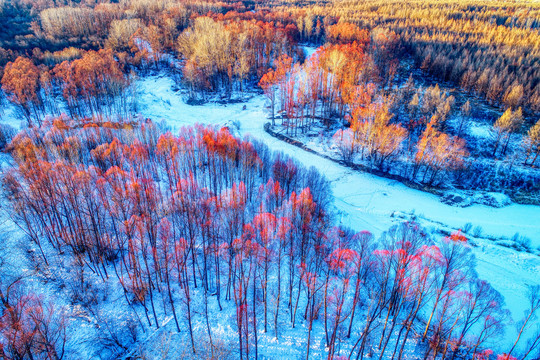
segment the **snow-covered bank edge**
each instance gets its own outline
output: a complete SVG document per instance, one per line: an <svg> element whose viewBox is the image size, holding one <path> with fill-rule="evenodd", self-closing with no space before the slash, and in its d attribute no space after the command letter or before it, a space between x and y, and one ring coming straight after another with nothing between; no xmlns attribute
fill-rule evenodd
<svg viewBox="0 0 540 360"><path fill-rule="evenodd" d="M311 148L301 141L294 139L274 130L270 123L264 123L264 131L270 135L280 140L297 147L303 150L331 161L341 166L347 167L353 170L367 173L384 178L398 181L409 188L425 192L439 196L443 196L445 192L436 188L427 186L423 186L417 183L411 181L401 176L378 171L361 164L349 163L336 159L328 155ZM540 248L535 249L531 246L531 242L528 238L519 236L507 237L506 236L498 237L488 235L482 237L482 229L477 227L473 229L471 224L470 228L466 229L459 228L451 229L454 231L462 231L469 236L473 235L478 238L491 241L498 245L519 251L527 252L533 254L540 255ZM428 218L424 218L426 221L444 226L442 222L435 221ZM483 205L491 206L488 203ZM501 206L492 206L496 208Z"/></svg>
<svg viewBox="0 0 540 360"><path fill-rule="evenodd" d="M391 180L395 180L414 190L418 190L437 195L442 195L443 191L437 188L426 185L419 184L399 175L383 172L358 163L350 163L340 160L311 148L307 144L283 134L283 133L274 131L270 123L265 123L264 128L265 131L272 136L282 141L284 141L292 145L336 163L342 166L350 168L357 171L360 171Z"/></svg>

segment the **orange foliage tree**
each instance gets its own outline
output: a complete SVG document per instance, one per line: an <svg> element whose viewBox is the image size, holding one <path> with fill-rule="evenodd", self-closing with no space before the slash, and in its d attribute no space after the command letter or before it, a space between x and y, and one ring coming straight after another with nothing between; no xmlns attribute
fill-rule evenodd
<svg viewBox="0 0 540 360"><path fill-rule="evenodd" d="M43 103L40 94L40 72L37 66L30 59L23 57L19 57L13 62L9 62L4 69L4 74L1 81L3 90L8 94L8 99L16 104L22 109L23 113L27 120L29 125L32 125L33 119L36 119L40 124L42 115Z"/></svg>
<svg viewBox="0 0 540 360"><path fill-rule="evenodd" d="M433 184L436 180L438 174L446 170L455 170L460 168L464 165L464 160L468 155L464 139L453 137L438 131L435 128L437 121L436 117L432 117L421 137L417 145L417 149L414 160L416 166L414 171L413 178L415 178L420 168L424 167L424 173L421 181Z"/></svg>
<svg viewBox="0 0 540 360"><path fill-rule="evenodd" d="M70 62L64 61L53 69L55 76L58 80L62 89L62 93L72 116L79 117L90 115L97 117L116 114L123 115L129 115L131 105L126 91L130 83L129 78L125 76L119 64L115 61L112 50L88 51L81 59L77 59Z"/></svg>
<svg viewBox="0 0 540 360"><path fill-rule="evenodd" d="M340 44L345 44L349 43L356 42L364 48L368 48L370 41L370 35L369 31L365 29L360 29L357 25L346 22L340 22L336 24L329 26L326 30L326 38L328 42Z"/></svg>

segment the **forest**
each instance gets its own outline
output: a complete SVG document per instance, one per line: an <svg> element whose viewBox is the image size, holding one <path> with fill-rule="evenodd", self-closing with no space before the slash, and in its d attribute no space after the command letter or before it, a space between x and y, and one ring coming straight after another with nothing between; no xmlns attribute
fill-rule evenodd
<svg viewBox="0 0 540 360"><path fill-rule="evenodd" d="M122 0L0 0L0 359L364 359L531 360L540 359L540 245L538 221L540 189L540 4L521 0L288 1ZM385 184L363 204L355 198L380 181ZM390 197L398 193L387 208L377 204L376 196ZM347 183L349 174L370 180ZM509 228L500 231L497 221Z"/></svg>

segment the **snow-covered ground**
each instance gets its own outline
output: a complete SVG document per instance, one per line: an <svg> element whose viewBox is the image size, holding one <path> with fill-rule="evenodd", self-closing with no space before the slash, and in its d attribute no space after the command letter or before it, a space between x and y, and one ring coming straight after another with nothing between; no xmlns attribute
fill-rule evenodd
<svg viewBox="0 0 540 360"><path fill-rule="evenodd" d="M165 120L174 133L185 126L197 123L227 126L239 136L250 136L264 142L273 150L285 152L307 166L314 166L329 179L332 185L339 222L356 230L367 230L377 235L386 230L390 225L412 215L423 225L434 231L438 229L453 230L461 229L468 223L481 230L482 237L510 238L517 233L531 239L532 248L540 248L540 207L514 204L499 209L476 204L466 208L453 207L440 202L437 196L409 188L399 182L355 171L276 139L264 131L263 127L267 120L264 96L256 96L245 103L222 105L212 103L200 106L187 105L182 100L182 91L176 91L173 79L167 76L153 76L140 79L138 84L140 112L143 117L155 120ZM505 298L514 320L520 319L527 305L526 300L527 285L540 283L540 257L500 246L489 240L475 238L473 250L478 260L477 270L481 278L488 280ZM515 337L511 328L505 337L508 343Z"/></svg>

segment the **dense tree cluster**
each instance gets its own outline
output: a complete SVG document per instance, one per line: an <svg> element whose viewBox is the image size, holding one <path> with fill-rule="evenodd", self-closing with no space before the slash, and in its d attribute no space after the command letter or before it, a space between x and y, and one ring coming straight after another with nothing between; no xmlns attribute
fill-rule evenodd
<svg viewBox="0 0 540 360"><path fill-rule="evenodd" d="M69 112L74 117L82 117L87 116L98 117L111 115L124 116L129 116L132 112L128 89L130 85L130 79L122 70L119 64L114 58L111 50L99 50L98 52L92 51L87 52L79 59L71 61L65 61L53 68L54 79L61 88L63 97L66 102Z"/></svg>
<svg viewBox="0 0 540 360"><path fill-rule="evenodd" d="M275 64L275 68L271 69L261 78L260 85L264 90L271 103L273 120L276 111L282 119L282 123L286 128L287 133L297 135L299 129L303 134L307 131L317 122L321 121L328 126L334 116L343 118L347 109L347 104L356 86L367 81L374 72L373 65L371 59L364 51L365 45L355 42L348 44L341 44L329 45L319 48L313 56L303 64L295 63L292 58L285 56L278 59Z"/></svg>
<svg viewBox="0 0 540 360"><path fill-rule="evenodd" d="M8 94L8 98L22 109L29 123L31 123L31 118L41 118L43 109L43 100L40 93L41 86L40 79L40 71L30 59L22 57L18 57L15 61L7 64L4 70L4 74L2 78L2 89Z"/></svg>
<svg viewBox="0 0 540 360"><path fill-rule="evenodd" d="M329 128L337 120L347 126L334 133L333 140L343 161L353 163L356 157L368 162L370 167L384 171L398 173L408 178L432 185L443 182L447 174L462 168L468 153L463 139L444 133L445 123L452 109L454 98L442 92L438 86L431 87L420 93L411 88L401 91L399 100L388 96L381 88L381 79L373 53L365 53L370 46L369 42L359 42L355 40L351 43L328 45L320 48L303 64L294 64L291 58L284 56L261 79L260 84L269 100L272 122L275 126L275 112L279 114L286 133L295 136L307 132L316 124L323 124ZM395 102L405 102L407 96L411 98L407 111L413 120L403 118L395 120L391 108ZM364 33L352 25L346 25L347 33ZM410 165L395 171L396 160Z"/></svg>
<svg viewBox="0 0 540 360"><path fill-rule="evenodd" d="M414 222L390 228L377 242L369 232L353 233L347 229L333 227L328 207L329 185L315 170L305 170L283 155L270 153L263 145L235 138L225 129L184 128L178 137L161 131L150 121L134 127L131 123L83 123L60 117L42 127L25 130L14 139L10 148L18 165L3 176L5 193L12 206L11 216L38 249L44 266L53 261L55 251L72 260L82 288L88 287L88 278L116 279L122 289L126 307L135 314L138 329L159 328L165 314L173 315L177 330L191 337L192 352L198 352L201 335L212 344L214 331L208 322L210 301L216 310L235 307L236 351L240 358L258 358L258 331L273 332L278 339L283 328L307 324L307 355L309 359L314 326L321 328L329 359L342 355L363 359L371 348L400 360L414 332L422 334L419 341L426 357L470 358L484 353L484 345L499 332L505 318L501 296L485 282L477 279L472 267L474 263L466 237L457 232L436 246ZM18 349L20 342L32 344L28 336L39 336L23 325L15 342L8 336L0 349L7 354L36 353L33 348ZM56 337L54 351L60 351L65 329L56 322L47 330ZM10 305L4 304L4 331L12 331ZM31 324L35 310L24 312ZM531 317L538 309L533 296ZM43 316L52 316L48 309Z"/></svg>
<svg viewBox="0 0 540 360"><path fill-rule="evenodd" d="M80 7L70 7L72 6L46 8L40 12L40 23L42 31L41 35L47 38L55 40L63 40L72 43L80 43L83 39L87 41L98 41L106 36L111 22L117 18L120 14L117 5L109 4L100 4L94 8Z"/></svg>
<svg viewBox="0 0 540 360"><path fill-rule="evenodd" d="M327 40L336 44L327 44L321 47L303 64L294 64L293 58L281 57L259 82L269 101L272 124L275 125L276 112L286 133L293 136L310 133L314 125L324 124L333 137L333 143L342 160L348 163L361 162L370 168L424 184L439 186L451 183L467 188L479 188L499 191L510 186L531 193L538 190L538 174L522 166L514 167L514 161L509 161L507 171L495 170L490 164L514 156L523 165L533 165L534 139L526 137L522 147L518 144L512 146L512 156L507 153L512 140L525 129L522 108L509 108L494 124L489 146L493 146L493 152L483 152L482 145L470 152L466 142L476 140L469 135L471 124L471 104L467 101L458 108L454 96L443 90L437 85L417 88L412 77L398 88L391 87L396 75L399 50L395 33L376 28L366 37L366 31L350 23L341 22L327 27Z"/></svg>
<svg viewBox="0 0 540 360"><path fill-rule="evenodd" d="M121 66L115 59L111 50L88 51L75 60L65 60L50 70L44 65L37 67L29 58L19 57L13 62L7 64L1 81L3 90L8 94L8 98L20 108L29 125L40 124L45 116L60 113L59 105L54 94L55 87L60 89L68 111L72 117L102 117L121 116L128 117L133 112L134 100L130 76L123 73Z"/></svg>
<svg viewBox="0 0 540 360"><path fill-rule="evenodd" d="M502 103L508 106L517 107L522 106L535 113L539 113L540 75L538 67L540 44L538 32L540 9L536 3L497 1L487 3L470 0L452 1L392 1L370 0L361 3L333 1L323 4L312 5L305 3L283 5L277 9L286 8L298 14L307 12L313 16L331 15L366 28L377 30L385 29L395 32L404 46L414 55L417 66L445 81L449 80L466 89L480 94L495 103Z"/></svg>
<svg viewBox="0 0 540 360"><path fill-rule="evenodd" d="M242 91L247 83L256 82L273 61L282 55L294 53L296 46L297 29L293 24L285 27L276 27L273 23L253 22L242 20L228 23L207 17L200 17L194 20L193 25L182 33L178 41L178 50L186 62L183 71L184 79L192 90L216 92L220 90L229 96L236 90Z"/></svg>
<svg viewBox="0 0 540 360"><path fill-rule="evenodd" d="M527 111L538 113L539 94L538 51L538 22L539 10L537 5L501 1L479 6L472 0L433 2L411 2L404 6L401 1L370 0L361 4L336 2L328 2L323 5L278 3L263 4L165 0L154 1L144 0L115 2L103 1L87 1L76 6L65 1L38 1L15 0L3 3L1 8L10 21L11 13L19 13L25 20L9 27L5 32L23 36L11 36L19 44L15 46L6 40L6 45L0 47L31 50L35 46L45 52L53 47L81 46L86 49L94 49L108 43L117 47L116 41L127 42L132 34L134 21L140 21L141 28L159 35L160 41L169 51L176 47L175 41L181 31L189 26L191 18L206 14L224 23L248 21L273 24L277 28L295 28L295 40L320 44L325 40L333 43L366 42L370 40L384 41L374 48L374 61L380 66L379 60L397 55L395 50L398 43L414 55L417 66L444 80L449 80L466 89L480 94L492 102L515 108L521 106ZM395 71L395 66L381 66L381 71Z"/></svg>

